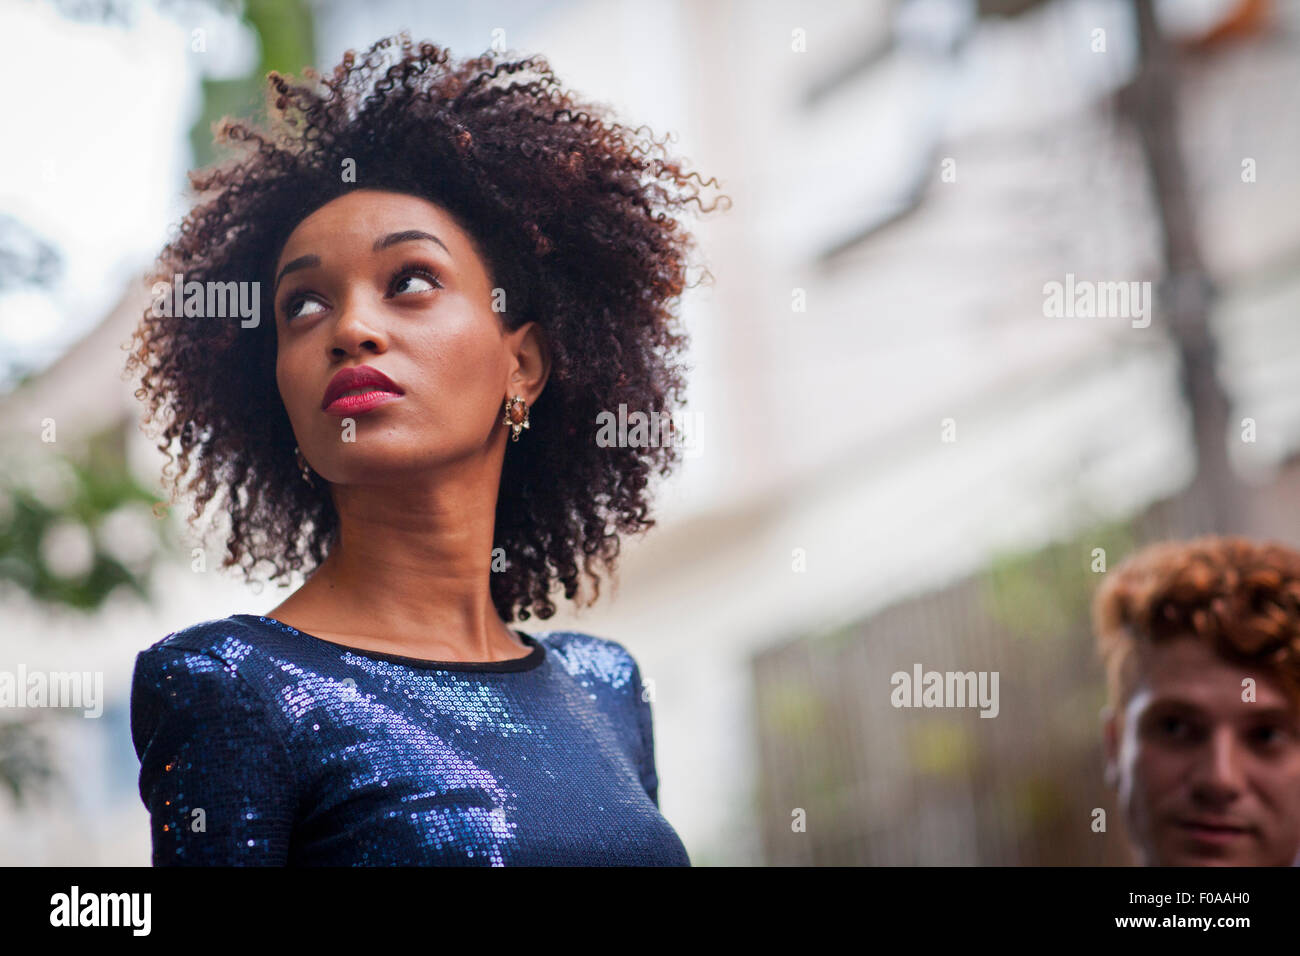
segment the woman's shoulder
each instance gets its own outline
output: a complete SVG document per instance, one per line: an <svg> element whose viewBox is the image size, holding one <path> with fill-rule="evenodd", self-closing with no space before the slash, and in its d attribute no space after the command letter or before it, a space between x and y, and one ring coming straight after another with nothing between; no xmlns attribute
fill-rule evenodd
<svg viewBox="0 0 1300 956"><path fill-rule="evenodd" d="M169 657L179 654L201 654L221 659L233 665L246 659L272 639L273 632L269 629L258 628L255 620L246 615L231 615L223 618L204 620L171 632L140 652L140 656Z"/></svg>
<svg viewBox="0 0 1300 956"><path fill-rule="evenodd" d="M271 629L258 627L256 619L245 615L232 615L224 618L204 620L169 633L136 655L134 685L174 679L183 672L192 679L204 673L218 679L222 675L230 681L258 684L274 680L277 673L275 645L285 639Z"/></svg>
<svg viewBox="0 0 1300 956"><path fill-rule="evenodd" d="M252 833L264 827L288 828L301 767L289 746L293 725L279 700L283 676L260 648L261 634L250 624L235 617L202 621L172 632L138 653L132 679L130 701L130 734L140 764L139 791L154 820L154 860L184 861L178 840L202 855L226 853L246 844L243 829L235 843L232 820ZM209 813L209 840L181 835L191 822L190 813L200 807ZM244 825L244 812L253 800L265 822ZM280 849L286 836L277 829L270 846ZM262 849L248 852L248 859L256 858Z"/></svg>
<svg viewBox="0 0 1300 956"><path fill-rule="evenodd" d="M553 654L558 664L572 676L597 679L615 689L630 685L639 679L639 668L636 658L621 642L611 638L573 630L548 631L539 637Z"/></svg>

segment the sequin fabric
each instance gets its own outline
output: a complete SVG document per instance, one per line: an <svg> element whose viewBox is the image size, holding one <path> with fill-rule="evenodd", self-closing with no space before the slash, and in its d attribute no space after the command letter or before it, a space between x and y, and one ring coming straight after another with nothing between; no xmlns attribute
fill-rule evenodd
<svg viewBox="0 0 1300 956"><path fill-rule="evenodd" d="M277 865L690 866L688 855L677 833L659 811L651 705L643 697L639 665L616 641L576 632L522 633L532 652L525 658L491 663L445 664L343 647L265 617L243 614L204 622L168 635L136 657L131 700L131 732L140 761L139 790L151 818L153 865Z"/></svg>

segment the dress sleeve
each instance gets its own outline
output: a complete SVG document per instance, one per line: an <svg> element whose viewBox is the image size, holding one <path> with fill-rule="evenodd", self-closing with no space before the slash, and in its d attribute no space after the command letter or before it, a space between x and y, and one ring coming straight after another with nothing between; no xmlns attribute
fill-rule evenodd
<svg viewBox="0 0 1300 956"><path fill-rule="evenodd" d="M641 783L647 794L658 808L658 793L659 784L655 758L652 709L649 701L644 699L643 686L639 664L634 660L631 685L640 744L637 765Z"/></svg>
<svg viewBox="0 0 1300 956"><path fill-rule="evenodd" d="M291 760L273 713L240 673L212 654L168 646L156 646L137 655L131 691L131 733L140 762L139 793L151 816L152 860L155 866L211 865L222 866L285 865L297 806Z"/></svg>

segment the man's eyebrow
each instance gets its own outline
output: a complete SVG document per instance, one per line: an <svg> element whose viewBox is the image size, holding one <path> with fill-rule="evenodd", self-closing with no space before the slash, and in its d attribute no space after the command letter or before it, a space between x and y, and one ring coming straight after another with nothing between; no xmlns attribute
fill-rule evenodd
<svg viewBox="0 0 1300 956"><path fill-rule="evenodd" d="M313 255L304 255L287 263L276 278L273 287L273 295L280 282L287 273L306 268L319 266L321 263L319 256Z"/></svg>
<svg viewBox="0 0 1300 956"><path fill-rule="evenodd" d="M1152 698L1144 709L1144 713L1167 713L1172 712L1189 713L1201 717L1205 716L1208 712L1204 706L1186 698L1174 696ZM1253 704L1247 709L1243 709L1234 719L1249 721L1261 719L1274 719L1300 721L1300 712L1283 704Z"/></svg>
<svg viewBox="0 0 1300 956"><path fill-rule="evenodd" d="M399 243L410 241L425 240L434 242L441 246L450 254L450 251L445 244L435 236L420 230L407 230L390 234L380 239L374 244L373 251L378 252Z"/></svg>
<svg viewBox="0 0 1300 956"><path fill-rule="evenodd" d="M1170 695L1168 696L1152 696L1142 709L1147 712L1158 710L1177 710L1204 713L1206 709L1202 704L1184 697Z"/></svg>
<svg viewBox="0 0 1300 956"><path fill-rule="evenodd" d="M1245 715L1248 719L1258 717L1287 720L1300 720L1300 714L1296 709L1283 704L1275 705L1259 705L1258 709L1252 708L1250 712Z"/></svg>

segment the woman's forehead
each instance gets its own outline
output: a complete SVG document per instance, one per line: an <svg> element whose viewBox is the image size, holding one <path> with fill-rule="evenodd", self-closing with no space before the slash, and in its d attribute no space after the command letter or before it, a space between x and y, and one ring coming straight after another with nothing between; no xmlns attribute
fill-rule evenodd
<svg viewBox="0 0 1300 956"><path fill-rule="evenodd" d="M395 192L365 189L354 191L328 201L304 217L292 230L281 253L281 259L298 251L314 251L297 248L306 242L327 240L369 243L377 240L389 233L422 227L436 235L450 247L456 242L464 242L465 238L454 216L437 204L421 197Z"/></svg>

